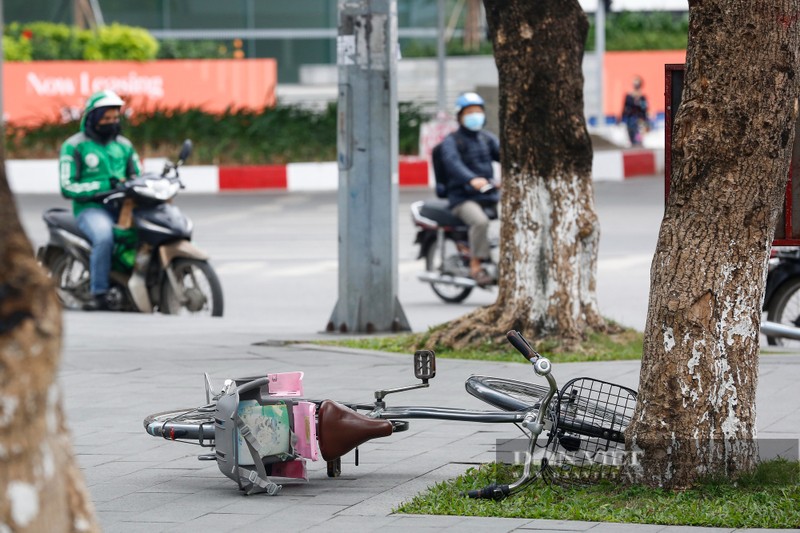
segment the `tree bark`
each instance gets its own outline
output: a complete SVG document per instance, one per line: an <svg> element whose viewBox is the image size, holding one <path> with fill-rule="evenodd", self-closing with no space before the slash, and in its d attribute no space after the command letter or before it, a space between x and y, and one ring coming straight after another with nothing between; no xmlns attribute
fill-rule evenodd
<svg viewBox="0 0 800 533"><path fill-rule="evenodd" d="M734 476L752 468L757 460L755 395L756 389L761 311L768 256L785 189L798 112L800 32L800 0L694 0L690 2L690 25L683 99L674 123L670 193L651 270L651 289L637 408L626 434L629 448L640 453L637 464L629 464L627 472L634 482L683 490L704 475Z"/></svg>
<svg viewBox="0 0 800 533"><path fill-rule="evenodd" d="M503 179L499 293L495 304L467 315L431 335L428 344L460 347L502 337L508 329L518 329L533 335L550 336L572 341L580 340L588 329L603 330L605 326L596 302L596 268L599 226L595 211L591 178L592 148L584 117L582 59L589 23L577 0L484 0L499 78L500 133Z"/></svg>
<svg viewBox="0 0 800 533"><path fill-rule="evenodd" d="M81 472L74 458L68 431L65 425L60 395L56 382L62 331L60 306L49 278L35 260L31 246L23 232L7 182L3 159L0 155L0 522L2 531L27 532L82 532L99 531L90 498L85 486Z"/></svg>
<svg viewBox="0 0 800 533"><path fill-rule="evenodd" d="M467 7L464 26L463 45L465 50L470 51L476 51L480 48L481 36L481 0L467 0Z"/></svg>

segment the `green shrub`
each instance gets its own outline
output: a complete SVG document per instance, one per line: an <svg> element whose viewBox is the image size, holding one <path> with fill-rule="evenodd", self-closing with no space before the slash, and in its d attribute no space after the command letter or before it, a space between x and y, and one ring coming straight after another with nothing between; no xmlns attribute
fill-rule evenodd
<svg viewBox="0 0 800 533"><path fill-rule="evenodd" d="M664 12L619 12L608 14L605 25L606 31L606 50L614 51L633 50L678 50L686 48L688 39L688 14L676 15ZM593 20L586 44L586 50L595 50L595 26Z"/></svg>
<svg viewBox="0 0 800 533"><path fill-rule="evenodd" d="M91 60L133 60L142 61L151 60L156 58L159 46L158 41L145 29L115 24L98 28L95 38L86 43L83 55L84 59Z"/></svg>
<svg viewBox="0 0 800 533"><path fill-rule="evenodd" d="M93 33L88 30L83 30L76 27L46 22L34 22L25 24L13 23L6 28L6 35L16 36L30 43L32 59L37 60L78 60L83 58L83 51L85 46L93 37Z"/></svg>
<svg viewBox="0 0 800 533"><path fill-rule="evenodd" d="M7 60L135 60L142 61L154 59L158 52L158 41L145 29L115 24L99 28L95 31L82 29L72 26L47 22L34 22L22 24L13 21L4 28L4 36L10 38L3 41L9 45L4 54Z"/></svg>
<svg viewBox="0 0 800 533"><path fill-rule="evenodd" d="M182 40L166 39L161 40L157 57L160 59L223 59L232 57L233 45L228 41L204 40L199 41L193 40Z"/></svg>
<svg viewBox="0 0 800 533"><path fill-rule="evenodd" d="M11 36L3 35L2 40L4 57L6 61L30 61L32 58L32 49L30 41L25 38L16 38Z"/></svg>

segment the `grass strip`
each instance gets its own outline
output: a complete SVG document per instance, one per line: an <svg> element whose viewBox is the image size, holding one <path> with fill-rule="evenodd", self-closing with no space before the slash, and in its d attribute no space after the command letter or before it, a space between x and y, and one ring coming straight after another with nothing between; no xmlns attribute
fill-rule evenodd
<svg viewBox="0 0 800 533"><path fill-rule="evenodd" d="M631 329L626 329L618 333L608 334L592 333L577 347L564 349L557 339L529 340L539 352L555 362L580 362L591 361L636 360L641 358L643 338L642 333ZM432 330L426 333L402 334L379 337L366 337L336 340L319 341L319 344L397 353L411 354L425 346ZM519 353L506 342L496 343L487 343L479 347L462 350L456 350L446 347L439 346L433 347L437 357L446 358L496 361L507 362L524 362Z"/></svg>
<svg viewBox="0 0 800 533"><path fill-rule="evenodd" d="M581 487L559 487L537 482L519 494L502 501L472 500L461 495L466 491L481 488L491 483L508 483L519 477L521 468L493 463L470 469L459 478L438 484L394 510L399 513L566 520L736 528L800 528L800 463L777 459L762 463L754 473L742 476L737 481L714 479L702 482L694 489L678 492L605 482Z"/></svg>

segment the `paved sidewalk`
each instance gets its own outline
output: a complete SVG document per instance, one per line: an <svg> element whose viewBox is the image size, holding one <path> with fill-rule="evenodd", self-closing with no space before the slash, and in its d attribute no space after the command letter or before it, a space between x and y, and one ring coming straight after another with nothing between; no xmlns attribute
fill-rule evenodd
<svg viewBox="0 0 800 533"><path fill-rule="evenodd" d="M412 420L410 430L361 446L361 466L354 467L352 453L343 460L343 477L327 479L324 462L310 463L310 483L285 485L279 497L243 496L232 482L220 473L215 463L197 461L198 447L164 441L145 434L141 419L154 412L203 404L204 398L202 371L208 371L217 383L230 376L303 369L307 396L370 402L373 389L414 384L410 356L299 345L283 345L280 337L254 333L252 326L224 320L134 315L67 313L65 347L60 377L76 449L103 526L108 532L213 531L327 531L423 530L501 532L513 531L672 532L688 533L705 529L697 528L506 519L394 515L391 510L431 484L458 475L471 465L493 460L495 439L508 436L509 426ZM800 438L800 405L796 393L796 376L800 375L800 354L762 356L758 396L760 436ZM524 379L530 368L524 364L439 359L431 388L387 397L390 404L454 406L479 409L487 406L464 392L463 382L470 374L479 373ZM557 364L553 373L560 383L583 374L636 387L639 362Z"/></svg>

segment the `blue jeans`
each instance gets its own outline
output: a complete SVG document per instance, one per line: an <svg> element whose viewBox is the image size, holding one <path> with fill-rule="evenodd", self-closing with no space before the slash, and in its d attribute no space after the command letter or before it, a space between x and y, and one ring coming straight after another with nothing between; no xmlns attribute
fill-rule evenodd
<svg viewBox="0 0 800 533"><path fill-rule="evenodd" d="M112 253L114 241L113 230L114 218L110 212L104 209L96 208L87 208L80 212L77 218L78 226L90 240L92 247L90 258L90 291L94 296L106 293L109 288L109 279L112 261Z"/></svg>

